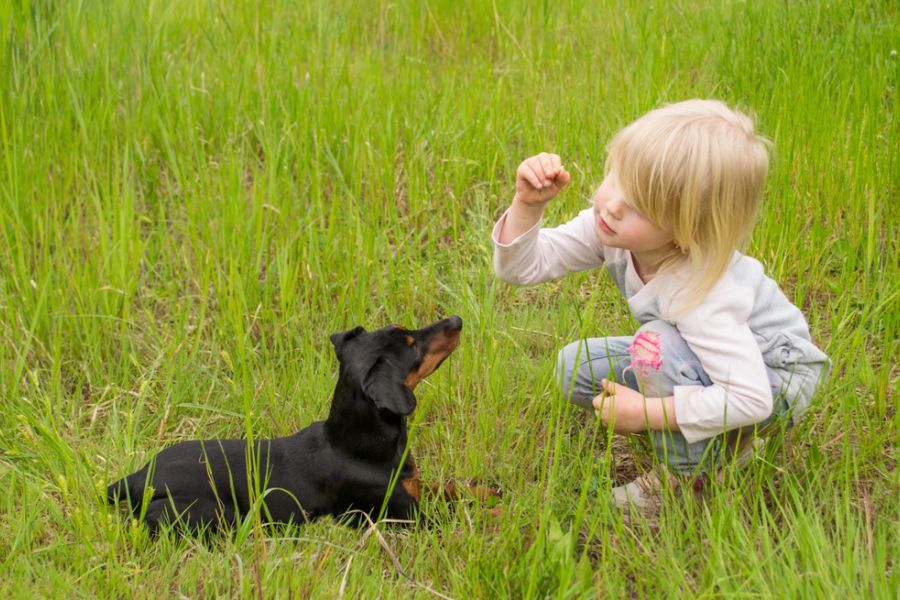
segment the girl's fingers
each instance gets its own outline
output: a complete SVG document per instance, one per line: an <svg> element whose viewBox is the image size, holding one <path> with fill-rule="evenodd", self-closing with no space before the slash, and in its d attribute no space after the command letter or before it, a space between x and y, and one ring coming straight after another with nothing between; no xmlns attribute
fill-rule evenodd
<svg viewBox="0 0 900 600"><path fill-rule="evenodd" d="M551 155L547 153L542 153L537 156L537 158L541 168L544 180L542 181L547 185L549 185L557 174L553 166Z"/></svg>
<svg viewBox="0 0 900 600"><path fill-rule="evenodd" d="M533 171L540 180L542 187L546 187L550 185L551 181L547 171L545 162L542 158L542 155L538 155L531 158L528 162Z"/></svg>
<svg viewBox="0 0 900 600"><path fill-rule="evenodd" d="M557 175L563 172L562 166L561 159L558 155L554 154L549 155L550 158L551 168Z"/></svg>
<svg viewBox="0 0 900 600"><path fill-rule="evenodd" d="M592 401L592 405L594 409L595 415L600 416L604 405L609 406L615 402L614 389L614 384L604 379L601 382L601 388L603 388L603 392L595 396Z"/></svg>
<svg viewBox="0 0 900 600"><path fill-rule="evenodd" d="M557 154L549 154L550 169L549 174L554 185L559 189L561 189L570 183L571 177L569 173L565 169L562 164L561 159Z"/></svg>
<svg viewBox="0 0 900 600"><path fill-rule="evenodd" d="M569 173L562 167L561 160L558 155L544 152L528 158L520 164L517 175L538 191L555 185L559 189L568 184L571 178Z"/></svg>
<svg viewBox="0 0 900 600"><path fill-rule="evenodd" d="M543 187L541 179L535 171L530 161L524 161L520 167L519 172L520 176L524 178L530 185L536 189L540 189Z"/></svg>

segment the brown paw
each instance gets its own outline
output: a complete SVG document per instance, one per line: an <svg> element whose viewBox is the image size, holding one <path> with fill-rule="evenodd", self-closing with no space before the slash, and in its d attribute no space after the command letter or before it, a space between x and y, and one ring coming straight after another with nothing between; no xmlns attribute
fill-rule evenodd
<svg viewBox="0 0 900 600"><path fill-rule="evenodd" d="M470 480L467 485L468 489L475 495L480 498L491 497L503 497L503 490L502 486L498 484L484 483L473 480Z"/></svg>

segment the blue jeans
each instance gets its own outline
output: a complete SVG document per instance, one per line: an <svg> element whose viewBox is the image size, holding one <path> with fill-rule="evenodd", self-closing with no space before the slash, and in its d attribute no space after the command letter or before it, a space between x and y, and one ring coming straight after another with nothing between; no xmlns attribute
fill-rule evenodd
<svg viewBox="0 0 900 600"><path fill-rule="evenodd" d="M563 394L576 404L592 410L592 399L600 393L600 381L605 378L639 391L647 397L662 397L672 395L674 386L700 385L709 387L712 383L696 356L675 327L663 321L650 321L640 327L635 336L584 339L569 344L559 352L556 376ZM713 470L725 460L726 435L721 435L689 444L680 432L647 431L658 461L677 473L691 473ZM772 424L777 420L790 426L789 406L781 390L786 382L780 374L767 366L774 402L773 414L765 421L730 434L733 439L739 431L740 438L747 439L757 430Z"/></svg>

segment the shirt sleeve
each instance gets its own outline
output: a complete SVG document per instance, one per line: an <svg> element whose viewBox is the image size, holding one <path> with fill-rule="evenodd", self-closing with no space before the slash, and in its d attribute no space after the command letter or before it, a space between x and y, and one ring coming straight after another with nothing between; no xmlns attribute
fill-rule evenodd
<svg viewBox="0 0 900 600"><path fill-rule="evenodd" d="M571 273L603 265L603 247L596 236L592 209L587 208L569 222L554 228L541 228L541 221L508 244L499 243L499 235L506 222L508 210L497 222L492 232L492 239L494 243L494 269L499 278L508 283L520 285L531 285L558 278Z"/></svg>
<svg viewBox="0 0 900 600"><path fill-rule="evenodd" d="M773 408L772 392L762 355L747 321L753 307L753 292L738 285L726 274L725 278L698 307L676 322L680 334L693 351L713 384L708 386L676 386L674 390L676 421L682 434L690 444L727 431L761 422L771 415Z"/></svg>

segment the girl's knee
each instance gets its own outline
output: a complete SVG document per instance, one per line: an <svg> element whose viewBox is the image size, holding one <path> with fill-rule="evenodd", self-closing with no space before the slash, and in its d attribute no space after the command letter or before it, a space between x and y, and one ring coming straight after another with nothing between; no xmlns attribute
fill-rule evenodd
<svg viewBox="0 0 900 600"><path fill-rule="evenodd" d="M649 396L664 396L671 395L673 386L707 384L707 378L696 356L687 344L676 327L664 321L656 320L645 323L639 328L628 351L631 357L631 371L639 383L639 388Z"/></svg>
<svg viewBox="0 0 900 600"><path fill-rule="evenodd" d="M660 320L654 320L643 324L638 329L635 335L635 340L650 341L657 346L660 353L664 350L667 350L682 346L686 344L677 328L673 325L667 322Z"/></svg>
<svg viewBox="0 0 900 600"><path fill-rule="evenodd" d="M664 355L671 355L673 341L680 337L676 328L663 321L657 320L643 324L637 331L633 341L628 349L632 362L632 367L642 374L646 374L659 371L662 367Z"/></svg>
<svg viewBox="0 0 900 600"><path fill-rule="evenodd" d="M601 380L605 378L621 381L624 370L630 362L628 348L632 341L632 337L606 337L581 339L568 344L558 352L555 376L561 393L577 405L589 408L594 397L600 392Z"/></svg>

